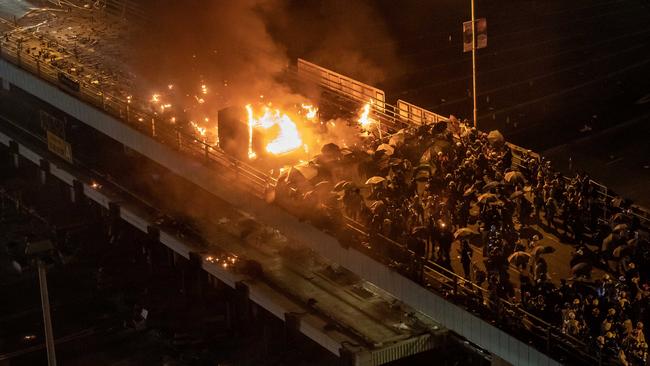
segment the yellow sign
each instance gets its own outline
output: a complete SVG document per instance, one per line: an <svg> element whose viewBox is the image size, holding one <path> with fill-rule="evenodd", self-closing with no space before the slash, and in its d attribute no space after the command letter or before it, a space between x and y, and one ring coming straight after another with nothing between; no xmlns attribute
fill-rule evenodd
<svg viewBox="0 0 650 366"><path fill-rule="evenodd" d="M49 150L67 161L73 164L71 145L61 138L53 133L47 130L48 151Z"/></svg>

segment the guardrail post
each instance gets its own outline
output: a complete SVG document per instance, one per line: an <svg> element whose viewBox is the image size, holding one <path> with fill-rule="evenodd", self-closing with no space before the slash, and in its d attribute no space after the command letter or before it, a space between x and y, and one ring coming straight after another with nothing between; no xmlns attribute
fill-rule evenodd
<svg viewBox="0 0 650 366"><path fill-rule="evenodd" d="M154 137L156 136L156 128L155 119L153 116L151 119L151 136Z"/></svg>
<svg viewBox="0 0 650 366"><path fill-rule="evenodd" d="M179 152L181 149L182 151L182 137L180 131L176 131L177 143Z"/></svg>
<svg viewBox="0 0 650 366"><path fill-rule="evenodd" d="M209 146L204 140L203 144L204 148L205 156L206 161L209 161Z"/></svg>
<svg viewBox="0 0 650 366"><path fill-rule="evenodd" d="M50 165L48 161L44 159L41 159L40 162L40 172L39 170L40 182L44 186L47 182L47 178L50 171Z"/></svg>
<svg viewBox="0 0 650 366"><path fill-rule="evenodd" d="M16 169L20 167L20 162L19 147L17 142L15 141L10 141L9 146L9 148L13 156L13 167Z"/></svg>

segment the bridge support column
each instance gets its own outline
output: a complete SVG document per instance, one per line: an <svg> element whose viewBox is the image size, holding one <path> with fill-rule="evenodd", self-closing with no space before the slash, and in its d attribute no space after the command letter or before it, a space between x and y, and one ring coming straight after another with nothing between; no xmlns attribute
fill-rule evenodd
<svg viewBox="0 0 650 366"><path fill-rule="evenodd" d="M120 228L121 216L120 218L121 213L121 209L119 204L115 202L108 202L108 230L109 240L112 244L116 240L119 234Z"/></svg>
<svg viewBox="0 0 650 366"><path fill-rule="evenodd" d="M39 164L40 168L39 172L40 184L43 185L47 184L47 179L50 172L50 164L48 161L44 159L40 159L40 163Z"/></svg>
<svg viewBox="0 0 650 366"><path fill-rule="evenodd" d="M240 281L235 284L234 308L233 306L234 313L235 329L239 329L242 330L242 333L247 333L249 329L251 316L250 297L249 298L250 293L249 288L244 282Z"/></svg>
<svg viewBox="0 0 650 366"><path fill-rule="evenodd" d="M294 313L285 313L285 328L284 326L285 334L285 348L290 349L293 343L294 343L299 339L300 333L301 318L301 314Z"/></svg>
<svg viewBox="0 0 650 366"><path fill-rule="evenodd" d="M6 91L8 91L12 88L10 88L10 84L8 80L4 79L2 79L2 89Z"/></svg>
<svg viewBox="0 0 650 366"><path fill-rule="evenodd" d="M9 150L11 151L13 158L13 167L17 170L20 166L20 159L18 143L15 141L10 141L9 146Z"/></svg>
<svg viewBox="0 0 650 366"><path fill-rule="evenodd" d="M72 186L70 188L70 196L71 202L75 203L76 204L80 204L82 203L84 199L84 195L83 184L82 182L74 178Z"/></svg>

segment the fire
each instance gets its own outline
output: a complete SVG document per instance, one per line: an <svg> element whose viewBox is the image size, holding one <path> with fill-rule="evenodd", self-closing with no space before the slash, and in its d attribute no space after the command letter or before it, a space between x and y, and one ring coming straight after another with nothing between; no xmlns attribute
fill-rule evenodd
<svg viewBox="0 0 650 366"><path fill-rule="evenodd" d="M193 121L190 121L190 125L203 137L205 137L207 132L207 129L204 127L202 127Z"/></svg>
<svg viewBox="0 0 650 366"><path fill-rule="evenodd" d="M201 86L202 94L204 94L204 95L208 93L208 90L206 85L204 84L202 85Z"/></svg>
<svg viewBox="0 0 650 366"><path fill-rule="evenodd" d="M255 122L251 105L247 103L246 108L248 116L248 127L249 131L248 138L248 155L249 159L255 159L256 157L256 153L254 152L252 147L253 129Z"/></svg>
<svg viewBox="0 0 650 366"><path fill-rule="evenodd" d="M264 109L264 113L260 118L255 118L253 112L252 107L249 103L246 108L248 114L249 144L248 154L250 159L257 157L252 148L252 144L253 128L269 129L275 126L279 127L278 136L266 145L266 151L276 155L290 152L302 147L303 143L296 124L286 114L282 113L277 109L272 109L267 106Z"/></svg>
<svg viewBox="0 0 650 366"><path fill-rule="evenodd" d="M309 120L314 120L316 117L319 109L316 107L312 105L303 103L301 106L305 112L305 117Z"/></svg>
<svg viewBox="0 0 650 366"><path fill-rule="evenodd" d="M159 103L160 101L160 95L158 94L153 94L151 100L152 103Z"/></svg>
<svg viewBox="0 0 650 366"><path fill-rule="evenodd" d="M373 124L374 120L370 117L370 113L371 107L372 102L367 102L369 103L366 103L361 111L360 117L359 117L358 121L363 128L367 130Z"/></svg>

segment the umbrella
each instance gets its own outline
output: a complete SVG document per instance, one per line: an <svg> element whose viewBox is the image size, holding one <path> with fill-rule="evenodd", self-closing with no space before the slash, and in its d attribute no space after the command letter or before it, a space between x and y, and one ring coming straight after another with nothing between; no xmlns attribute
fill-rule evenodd
<svg viewBox="0 0 650 366"><path fill-rule="evenodd" d="M487 138L491 145L501 144L505 142L505 140L502 134L497 130L494 130L490 131L487 137Z"/></svg>
<svg viewBox="0 0 650 366"><path fill-rule="evenodd" d="M352 183L348 181L343 180L339 182L333 187L333 191L335 192L339 192L349 188L352 186Z"/></svg>
<svg viewBox="0 0 650 366"><path fill-rule="evenodd" d="M339 146L333 143L329 143L324 145L323 146L321 149L321 153L324 154L340 154L341 151Z"/></svg>
<svg viewBox="0 0 650 366"><path fill-rule="evenodd" d="M385 155L393 155L394 151L394 147L388 144L382 144L375 150L378 151L384 151Z"/></svg>
<svg viewBox="0 0 650 366"><path fill-rule="evenodd" d="M522 191L516 191L510 195L510 199L514 199L520 197L524 195L524 192Z"/></svg>
<svg viewBox="0 0 650 366"><path fill-rule="evenodd" d="M617 224L612 231L615 232L622 232L627 230L628 229L628 225L626 224Z"/></svg>
<svg viewBox="0 0 650 366"><path fill-rule="evenodd" d="M521 172L515 171L512 171L505 173L504 178L505 181L511 183L520 182L524 182L525 178Z"/></svg>
<svg viewBox="0 0 650 366"><path fill-rule="evenodd" d="M619 258L623 256L631 250L633 249L634 245L620 245L613 250L612 254L615 258Z"/></svg>
<svg viewBox="0 0 650 366"><path fill-rule="evenodd" d="M456 239L465 237L477 234L477 233L469 228L465 227L466 228L461 228L457 230L454 234L454 238Z"/></svg>
<svg viewBox="0 0 650 366"><path fill-rule="evenodd" d="M589 264L585 262L581 262L573 266L571 270L574 276L578 277L579 276L584 275L588 276L590 273L592 268Z"/></svg>
<svg viewBox="0 0 650 366"><path fill-rule="evenodd" d="M532 249L531 254L532 255L536 257L543 254L546 254L554 252L555 250L556 249L551 246L537 246Z"/></svg>
<svg viewBox="0 0 650 366"><path fill-rule="evenodd" d="M495 195L491 193L485 193L481 195L477 199L479 203L485 203L491 201L496 201L497 199L496 195Z"/></svg>
<svg viewBox="0 0 650 366"><path fill-rule="evenodd" d="M370 208L373 213L375 213L379 210L384 208L385 207L385 203L383 201L379 200L377 200L370 205Z"/></svg>
<svg viewBox="0 0 650 366"><path fill-rule="evenodd" d="M629 221L629 217L624 214L625 213L619 212L614 215L611 220L613 221L611 222L618 223L627 222Z"/></svg>
<svg viewBox="0 0 650 366"><path fill-rule="evenodd" d="M515 262L515 263L520 264L524 261L528 261L531 256L532 255L523 251L518 251L511 254L508 258L508 262L512 263Z"/></svg>
<svg viewBox="0 0 650 366"><path fill-rule="evenodd" d="M318 171L317 166L308 162L306 163L302 163L294 166L293 169L294 169L300 173L305 179L310 180L317 176L318 175Z"/></svg>
<svg viewBox="0 0 650 366"><path fill-rule="evenodd" d="M496 181L492 181L487 183L486 183L483 188L484 191L490 190L497 187L501 185L501 183Z"/></svg>
<svg viewBox="0 0 650 366"><path fill-rule="evenodd" d="M392 136L390 137L389 141L389 145L396 146L397 146L404 143L405 141L405 134L403 128L396 133Z"/></svg>
<svg viewBox="0 0 650 366"><path fill-rule="evenodd" d="M421 234L421 233L426 231L428 229L424 226L418 226L413 228L411 233L414 235L416 235Z"/></svg>
<svg viewBox="0 0 650 366"><path fill-rule="evenodd" d="M372 185L380 183L386 180L384 177L376 176L374 176L370 178L365 182L366 185L370 184Z"/></svg>

